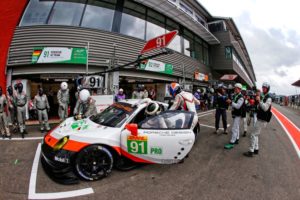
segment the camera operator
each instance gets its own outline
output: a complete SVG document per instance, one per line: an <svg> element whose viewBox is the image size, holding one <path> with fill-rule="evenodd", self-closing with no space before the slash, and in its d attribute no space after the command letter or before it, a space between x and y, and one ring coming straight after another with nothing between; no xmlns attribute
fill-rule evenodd
<svg viewBox="0 0 300 200"><path fill-rule="evenodd" d="M251 157L253 157L253 153L257 155L259 151L258 138L262 128L270 121L272 116L271 109L272 99L270 95L269 94L270 86L269 84L265 82L262 86L262 92L264 92L260 95L259 96L257 92L256 98L257 110L257 121L254 126L254 129L250 136L250 146L249 151L244 153L244 156Z"/></svg>

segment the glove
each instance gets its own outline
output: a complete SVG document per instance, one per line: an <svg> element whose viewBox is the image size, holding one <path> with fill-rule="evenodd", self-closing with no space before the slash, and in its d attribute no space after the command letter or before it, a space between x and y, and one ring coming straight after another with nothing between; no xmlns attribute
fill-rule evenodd
<svg viewBox="0 0 300 200"><path fill-rule="evenodd" d="M49 113L50 112L50 108L47 108L47 112Z"/></svg>

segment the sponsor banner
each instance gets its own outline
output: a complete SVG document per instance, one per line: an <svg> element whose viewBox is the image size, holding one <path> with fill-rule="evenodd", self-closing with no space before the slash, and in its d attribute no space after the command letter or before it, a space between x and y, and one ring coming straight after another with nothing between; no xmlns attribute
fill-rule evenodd
<svg viewBox="0 0 300 200"><path fill-rule="evenodd" d="M194 74L194 78L197 80L202 81L208 81L208 75L198 72L195 72Z"/></svg>
<svg viewBox="0 0 300 200"><path fill-rule="evenodd" d="M159 61L149 59L144 61L140 64L139 69L149 71L162 73L172 75L173 73L173 65L164 63Z"/></svg>
<svg viewBox="0 0 300 200"><path fill-rule="evenodd" d="M33 64L38 63L63 63L82 64L86 64L87 60L87 53L85 48L76 48L56 47L35 47L32 54L32 62Z"/></svg>

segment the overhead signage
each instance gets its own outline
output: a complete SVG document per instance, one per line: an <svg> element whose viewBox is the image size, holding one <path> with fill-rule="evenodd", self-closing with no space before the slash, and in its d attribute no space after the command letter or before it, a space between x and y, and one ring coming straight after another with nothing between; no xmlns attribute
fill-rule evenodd
<svg viewBox="0 0 300 200"><path fill-rule="evenodd" d="M63 63L82 64L86 64L87 60L87 52L85 48L76 48L56 47L35 47L33 51L32 58L32 62L33 64L38 63Z"/></svg>
<svg viewBox="0 0 300 200"><path fill-rule="evenodd" d="M162 62L150 59L144 61L140 64L139 69L149 71L162 73L172 75L173 73L173 65L171 64L166 64Z"/></svg>
<svg viewBox="0 0 300 200"><path fill-rule="evenodd" d="M194 74L194 78L197 80L202 81L208 81L208 75L198 72L195 72Z"/></svg>
<svg viewBox="0 0 300 200"><path fill-rule="evenodd" d="M224 81L225 80L232 81L236 79L237 77L237 75L235 74L226 74L224 75L219 79Z"/></svg>
<svg viewBox="0 0 300 200"><path fill-rule="evenodd" d="M144 46L140 53L141 54L143 54L147 52L151 51L155 49L164 48L168 46L169 44L174 38L178 33L177 29L168 33L154 38L149 40Z"/></svg>

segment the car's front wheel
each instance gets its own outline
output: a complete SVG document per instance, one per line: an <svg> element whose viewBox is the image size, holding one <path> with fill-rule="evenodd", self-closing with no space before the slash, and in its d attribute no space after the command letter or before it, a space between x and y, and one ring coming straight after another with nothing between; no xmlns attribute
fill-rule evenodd
<svg viewBox="0 0 300 200"><path fill-rule="evenodd" d="M85 148L79 152L75 160L75 169L77 173L82 179L91 181L98 180L102 178L107 176L111 172L113 165L113 157L111 153L108 149L103 146L99 145L92 145Z"/></svg>

